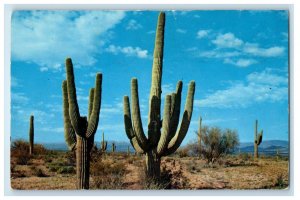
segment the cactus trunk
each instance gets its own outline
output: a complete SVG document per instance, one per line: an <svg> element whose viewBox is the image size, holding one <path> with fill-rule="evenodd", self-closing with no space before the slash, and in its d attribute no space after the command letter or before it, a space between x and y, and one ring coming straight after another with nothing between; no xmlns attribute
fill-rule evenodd
<svg viewBox="0 0 300 200"><path fill-rule="evenodd" d="M88 116L80 116L76 93L75 80L72 61L69 57L66 61L66 68L67 80L63 81L62 87L63 93L63 104L64 126L65 139L68 146L70 150L76 149L76 162L77 184L77 189L89 189L89 183L90 153L94 145L94 137L98 126L100 111L101 103L102 81L102 74L96 74L95 88L91 88L90 93Z"/></svg>
<svg viewBox="0 0 300 200"><path fill-rule="evenodd" d="M259 157L258 151L258 147L261 143L262 141L263 131L262 129L258 135L258 133L257 128L258 130L258 120L255 121L254 134L254 157L255 159Z"/></svg>
<svg viewBox="0 0 300 200"><path fill-rule="evenodd" d="M254 158L258 158L259 157L258 154L258 146L255 142L254 145Z"/></svg>
<svg viewBox="0 0 300 200"><path fill-rule="evenodd" d="M160 166L161 160L160 156L159 156L152 150L151 150L147 152L145 156L146 166L146 172L147 178L154 179L154 180L158 180L160 176Z"/></svg>
<svg viewBox="0 0 300 200"><path fill-rule="evenodd" d="M89 189L89 182L90 162L90 156L91 142L88 140L91 140L91 138L87 139L88 138L78 137L77 136L76 155L76 165L77 185L77 189Z"/></svg>
<svg viewBox="0 0 300 200"><path fill-rule="evenodd" d="M29 154L32 155L34 150L34 117L32 114L30 117L30 121L29 136L29 145L30 143L29 148Z"/></svg>

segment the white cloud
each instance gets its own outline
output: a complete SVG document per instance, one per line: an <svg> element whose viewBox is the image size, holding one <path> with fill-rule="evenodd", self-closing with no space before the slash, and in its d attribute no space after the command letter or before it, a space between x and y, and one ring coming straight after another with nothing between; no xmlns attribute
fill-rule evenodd
<svg viewBox="0 0 300 200"><path fill-rule="evenodd" d="M11 98L12 104L18 103L21 104L26 104L29 100L29 98L24 95L26 94L22 93L19 93L11 92Z"/></svg>
<svg viewBox="0 0 300 200"><path fill-rule="evenodd" d="M232 51L224 52L215 50L213 51L204 51L199 53L198 56L202 57L211 58L222 58L235 57L241 55L241 52L236 51Z"/></svg>
<svg viewBox="0 0 300 200"><path fill-rule="evenodd" d="M244 46L243 51L248 54L255 55L253 56L268 57L274 57L279 56L283 54L285 49L284 47L280 47L276 46L268 48L260 48L258 44L248 43L247 42Z"/></svg>
<svg viewBox="0 0 300 200"><path fill-rule="evenodd" d="M12 76L11 77L11 87L20 87L20 84L18 79Z"/></svg>
<svg viewBox="0 0 300 200"><path fill-rule="evenodd" d="M136 30L142 28L142 25L137 22L137 21L132 19L132 20L129 21L126 27L127 30Z"/></svg>
<svg viewBox="0 0 300 200"><path fill-rule="evenodd" d="M250 105L255 103L266 102L276 102L286 100L288 96L288 89L287 85L288 81L287 76L282 76L272 73L272 70L268 69L259 73L255 72L248 75L245 83L237 83L232 85L226 89L222 90L218 90L213 93L206 96L205 99L195 100L195 105L201 107L227 108L233 108L246 107Z"/></svg>
<svg viewBox="0 0 300 200"><path fill-rule="evenodd" d="M178 28L177 30L176 28L176 32L183 34L184 34L188 31L183 29Z"/></svg>
<svg viewBox="0 0 300 200"><path fill-rule="evenodd" d="M133 47L129 46L127 47L123 47L112 45L109 46L109 47L104 50L107 52L112 53L116 55L120 53L121 53L127 56L132 56L140 58L147 58L149 55L147 50L144 50L139 47Z"/></svg>
<svg viewBox="0 0 300 200"><path fill-rule="evenodd" d="M229 33L222 34L218 35L216 39L211 42L216 45L219 48L238 48L243 45L243 41L238 38L236 38L234 34L229 32Z"/></svg>
<svg viewBox="0 0 300 200"><path fill-rule="evenodd" d="M40 67L40 71L43 72L48 71L50 69L47 67Z"/></svg>
<svg viewBox="0 0 300 200"><path fill-rule="evenodd" d="M238 59L235 61L231 59L227 58L223 61L225 62L223 63L230 64L240 67L247 67L249 66L257 63L257 61L253 59Z"/></svg>
<svg viewBox="0 0 300 200"><path fill-rule="evenodd" d="M12 119L14 119L16 121L29 122L29 118L31 114L32 115L34 116L34 121L39 124L50 124L48 123L54 120L52 119L56 116L52 113L46 112L38 109L34 109L21 107L13 107L12 112L15 114L12 114Z"/></svg>
<svg viewBox="0 0 300 200"><path fill-rule="evenodd" d="M261 57L274 57L281 56L285 53L285 48L281 46L272 46L268 48L262 48L259 44L246 42L238 38L232 33L229 32L224 34L219 34L215 39L211 41L215 46L215 48L211 50L201 51L195 47L187 49L187 51L192 52L195 56L209 58L216 58L223 59L223 63L230 64L240 67L246 67L258 63L256 58ZM287 37L285 33L282 33L283 37ZM203 32L203 33L204 36L207 33ZM242 56L243 58L239 57Z"/></svg>
<svg viewBox="0 0 300 200"><path fill-rule="evenodd" d="M48 69L57 70L61 69L62 65L66 57L72 57L74 64L83 65L91 65L95 63L96 58L96 54L106 41L103 38L106 32L110 30L124 18L125 13L121 11L32 11L28 12L20 11L14 11L12 18L12 58L18 60L32 62L37 64L41 67L41 71L45 71Z"/></svg>
<svg viewBox="0 0 300 200"><path fill-rule="evenodd" d="M163 85L162 86L162 92L161 97L164 98L165 98L166 95L170 95L171 93L175 92L175 88L174 88L173 84L165 84Z"/></svg>
<svg viewBox="0 0 300 200"><path fill-rule="evenodd" d="M208 35L211 31L212 30L199 30L197 33L197 38L200 39L207 37Z"/></svg>
<svg viewBox="0 0 300 200"><path fill-rule="evenodd" d="M88 101L89 100L89 96L78 95L77 93L77 101Z"/></svg>
<svg viewBox="0 0 300 200"><path fill-rule="evenodd" d="M281 34L283 38L283 41L287 42L289 38L289 36L287 32L282 32Z"/></svg>
<svg viewBox="0 0 300 200"><path fill-rule="evenodd" d="M41 127L43 128L38 128L37 131L45 132L49 132L62 133L64 132L64 128L62 127Z"/></svg>
<svg viewBox="0 0 300 200"><path fill-rule="evenodd" d="M151 30L146 33L148 34L154 34L156 32L153 30Z"/></svg>

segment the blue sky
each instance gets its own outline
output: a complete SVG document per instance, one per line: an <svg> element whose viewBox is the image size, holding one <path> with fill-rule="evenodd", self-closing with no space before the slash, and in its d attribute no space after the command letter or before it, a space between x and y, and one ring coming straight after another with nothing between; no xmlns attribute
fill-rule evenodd
<svg viewBox="0 0 300 200"><path fill-rule="evenodd" d="M87 115L89 89L94 85L96 72L103 72L102 102L99 127L96 136L96 141L100 141L102 131L106 132L106 140L128 141L124 130L122 101L124 95L130 95L130 81L132 77L138 77L141 112L145 131L147 125L148 103L151 79L152 57L158 11L138 11L132 12L112 11L16 11L12 14L11 73L11 136L13 140L19 138L28 139L29 115L35 114L35 141L40 143L47 142L64 142L62 108L61 84L65 77L64 61L66 57L71 57L75 67L75 75L78 99L81 115ZM184 106L188 83L192 80L196 80L196 89L192 121L187 135L183 142L185 144L196 139L194 132L198 127L198 117L202 116L204 125L234 129L238 131L241 143L253 141L253 130L255 118L259 120L259 129L264 129L264 140L279 139L288 141L288 13L284 11L244 11L233 10L229 11L166 11L165 43L162 86L163 97L174 90L179 79L183 81L183 94L182 110Z"/></svg>

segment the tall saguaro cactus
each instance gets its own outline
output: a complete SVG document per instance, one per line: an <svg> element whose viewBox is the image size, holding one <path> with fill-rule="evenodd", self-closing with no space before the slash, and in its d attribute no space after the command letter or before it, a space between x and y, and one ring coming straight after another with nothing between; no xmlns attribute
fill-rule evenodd
<svg viewBox="0 0 300 200"><path fill-rule="evenodd" d="M76 93L75 80L74 76L72 60L68 57L66 60L66 70L67 80L64 80L62 85L63 95L63 102L64 124L65 139L69 149L73 150L76 149L76 163L77 185L77 189L89 189L89 182L90 160L90 152L94 144L94 136L96 132L98 124L100 112L101 103L102 81L102 74L97 73L96 77L95 88L90 89L89 101L88 118L85 116L80 116Z"/></svg>
<svg viewBox="0 0 300 200"><path fill-rule="evenodd" d="M145 154L146 159L146 174L148 178L158 178L160 175L160 165L161 157L174 153L180 145L184 138L188 130L192 114L195 88L195 82L191 81L189 85L188 93L182 120L178 129L177 128L179 122L181 98L182 86L182 81L179 81L175 92L166 96L165 100L163 120L161 120L161 113L160 109L161 103L161 91L162 67L163 57L164 37L165 17L165 13L160 13L158 19L154 52L153 56L152 79L151 89L149 103L148 126L148 139L144 134L140 112L138 92L138 83L136 78L133 78L131 82L131 101L132 114L130 108L129 97L124 95L124 120L126 133L132 145L137 152Z"/></svg>
<svg viewBox="0 0 300 200"><path fill-rule="evenodd" d="M34 116L32 115L30 116L30 120L29 135L29 154L32 155L34 150Z"/></svg>
<svg viewBox="0 0 300 200"><path fill-rule="evenodd" d="M258 158L259 156L258 151L258 147L261 143L262 141L263 131L262 129L258 135L258 133L257 128L258 130L258 120L255 121L254 136L254 158Z"/></svg>
<svg viewBox="0 0 300 200"><path fill-rule="evenodd" d="M105 153L104 152L106 151L107 147L107 141L104 140L104 132L102 132L102 137L101 148L101 152Z"/></svg>

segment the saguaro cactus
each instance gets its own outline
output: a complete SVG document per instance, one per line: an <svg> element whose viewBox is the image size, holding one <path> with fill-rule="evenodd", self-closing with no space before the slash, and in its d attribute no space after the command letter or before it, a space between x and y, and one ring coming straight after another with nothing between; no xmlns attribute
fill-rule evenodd
<svg viewBox="0 0 300 200"><path fill-rule="evenodd" d="M149 103L148 126L148 139L144 134L140 112L138 92L138 83L136 78L133 78L131 82L131 103L132 113L130 112L129 97L124 95L124 120L126 133L132 145L138 153L142 153L145 154L146 159L146 174L148 178L158 178L160 175L160 165L161 157L167 155L174 153L180 145L184 138L188 130L192 114L195 88L195 82L191 81L189 85L188 93L182 120L178 130L177 128L179 120L182 88L182 81L179 81L175 92L166 96L165 98L164 115L162 121L160 108L161 104L161 91L162 67L163 57L164 37L165 13L159 13L158 22L156 33L156 39L153 57L152 80Z"/></svg>
<svg viewBox="0 0 300 200"><path fill-rule="evenodd" d="M262 141L263 131L262 129L258 135L257 127L258 129L258 120L255 121L254 136L254 158L258 158L259 156L258 151L258 147L261 143Z"/></svg>
<svg viewBox="0 0 300 200"><path fill-rule="evenodd" d="M112 144L112 152L113 154L116 150L116 146L114 142Z"/></svg>
<svg viewBox="0 0 300 200"><path fill-rule="evenodd" d="M104 153L106 151L107 147L107 141L104 140L104 132L102 132L102 138L101 147L101 151Z"/></svg>
<svg viewBox="0 0 300 200"><path fill-rule="evenodd" d="M29 154L32 155L34 150L34 116L32 115L30 116L30 120L29 135Z"/></svg>
<svg viewBox="0 0 300 200"><path fill-rule="evenodd" d="M65 139L68 146L70 150L76 149L76 163L77 185L77 189L89 189L89 182L90 160L90 152L93 146L94 142L94 136L96 132L98 124L101 104L102 80L102 74L98 73L96 76L95 88L91 88L89 98L88 120L86 116L80 116L79 108L77 102L76 91L73 68L72 60L68 57L66 60L66 70L67 80L64 80L62 85L63 95L63 102L64 124Z"/></svg>

